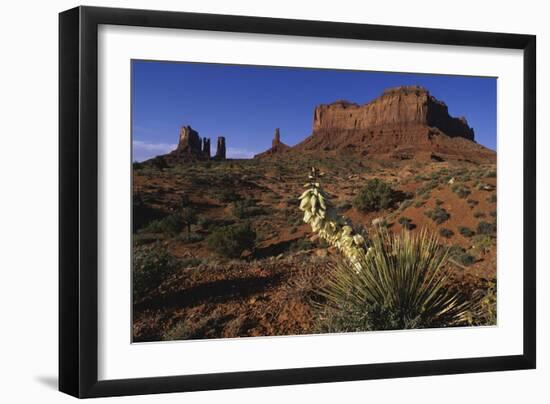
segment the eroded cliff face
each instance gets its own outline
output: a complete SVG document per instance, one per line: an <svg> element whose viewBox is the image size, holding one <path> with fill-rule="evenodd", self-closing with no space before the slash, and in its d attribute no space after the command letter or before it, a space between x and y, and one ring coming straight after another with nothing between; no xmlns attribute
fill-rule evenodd
<svg viewBox="0 0 550 404"><path fill-rule="evenodd" d="M201 137L198 132L188 125L180 128L178 143L176 149L165 155L157 157L163 159L170 164L175 164L184 161L207 160L212 159L211 152L211 139L206 137L202 138ZM225 160L226 154L225 137L218 137L216 155L213 157L217 160Z"/></svg>
<svg viewBox="0 0 550 404"><path fill-rule="evenodd" d="M470 140L474 140L474 133L464 118L454 118L449 115L447 106L442 102L436 99L424 88L417 86L407 86L388 89L379 97L368 104L360 105L344 101L338 101L334 103L320 105L315 108L313 123L313 132L332 130L342 131L347 130L367 130L379 127L424 125L437 128L442 132L451 137L463 137Z"/></svg>
<svg viewBox="0 0 550 404"><path fill-rule="evenodd" d="M426 89L418 86L406 86L389 89L370 103L360 105L346 101L337 101L331 104L317 106L314 111L313 127L311 135L288 151L292 153L302 153L306 152L330 154L353 153L365 156L372 155L378 158L405 159L448 159L468 160L480 162L496 160L496 153L474 142L474 131L468 124L465 118L456 118L449 115L446 104L432 96Z"/></svg>

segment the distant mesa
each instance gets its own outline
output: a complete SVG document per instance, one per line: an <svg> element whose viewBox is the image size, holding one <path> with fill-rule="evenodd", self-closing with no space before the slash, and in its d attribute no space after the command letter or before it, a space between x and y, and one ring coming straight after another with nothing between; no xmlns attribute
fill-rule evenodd
<svg viewBox="0 0 550 404"><path fill-rule="evenodd" d="M411 159L440 162L448 159L478 162L496 162L495 152L475 142L474 131L464 117L451 117L447 105L430 94L428 90L420 86L402 86L385 90L379 97L368 103L361 105L344 100L339 100L329 104L322 104L314 107L312 133L301 142L291 147L281 141L280 129L276 127L271 147L267 150L254 156L255 159L272 158L299 158L305 154L313 154L317 157L349 155L370 156L381 159L407 160ZM226 139L222 136L218 136L216 152L212 158L210 138L201 138L198 133L189 126L184 126L180 129L178 147L168 154L156 158L172 164L180 162L200 160L226 160Z"/></svg>
<svg viewBox="0 0 550 404"><path fill-rule="evenodd" d="M175 150L165 155L156 157L165 159L169 163L173 164L179 162L202 160L212 160L211 153L211 139L206 137L201 138L196 130L194 130L190 125L180 127L178 144ZM217 140L217 149L213 160L226 160L226 154L225 137L221 136Z"/></svg>
<svg viewBox="0 0 550 404"><path fill-rule="evenodd" d="M274 137L272 141L272 147L264 152L256 155L255 154L254 158L260 158L274 155L283 153L290 149L290 147L282 142L280 136L280 128L275 129Z"/></svg>
<svg viewBox="0 0 550 404"><path fill-rule="evenodd" d="M456 118L449 115L447 105L430 94L428 90L419 86L403 86L385 90L380 96L368 103L361 105L344 100L339 100L329 104L318 105L314 110L312 134L295 146L285 149L285 153L276 153L273 147L265 152L258 154L257 158L290 156L307 153L335 155L342 153L355 153L363 156L372 155L378 158L401 159L409 159L416 158L439 161L447 159L472 160L477 162L496 159L496 153L475 142L474 132L464 117Z"/></svg>

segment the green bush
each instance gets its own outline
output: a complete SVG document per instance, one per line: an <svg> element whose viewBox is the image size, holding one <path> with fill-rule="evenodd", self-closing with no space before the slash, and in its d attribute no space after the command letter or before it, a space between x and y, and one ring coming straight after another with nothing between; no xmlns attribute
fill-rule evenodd
<svg viewBox="0 0 550 404"><path fill-rule="evenodd" d="M359 192L353 200L353 206L359 210L367 212L390 208L394 201L394 191L388 184L381 180L377 179L370 179L366 184Z"/></svg>
<svg viewBox="0 0 550 404"><path fill-rule="evenodd" d="M167 216L161 219L152 221L146 226L139 231L142 233L160 233L172 235L175 235L179 233L184 229L186 224L181 215L176 213Z"/></svg>
<svg viewBox="0 0 550 404"><path fill-rule="evenodd" d="M453 246L450 250L450 257L456 261L460 264L464 266L468 266L472 265L475 261L475 257L467 252L465 249L459 246Z"/></svg>
<svg viewBox="0 0 550 404"><path fill-rule="evenodd" d="M173 273L177 268L178 262L167 250L164 246L157 242L157 243L150 245L138 247L134 247L133 260L133 294L134 300L141 300L149 292L157 287Z"/></svg>
<svg viewBox="0 0 550 404"><path fill-rule="evenodd" d="M437 206L432 210L426 211L425 214L428 217L438 224L440 224L446 221L450 218L450 214L443 208L439 207L441 206Z"/></svg>
<svg viewBox="0 0 550 404"><path fill-rule="evenodd" d="M219 201L226 203L234 202L241 199L241 196L236 192L232 189L228 188L225 188L220 190L216 197Z"/></svg>
<svg viewBox="0 0 550 404"><path fill-rule="evenodd" d="M461 235L462 235L465 237L471 237L475 235L475 232L469 228L464 226L459 226L458 229Z"/></svg>
<svg viewBox="0 0 550 404"><path fill-rule="evenodd" d="M472 243L474 251L475 250L479 253L485 253L489 251L493 246L494 244L494 240L491 236L487 235L480 234L472 238Z"/></svg>
<svg viewBox="0 0 550 404"><path fill-rule="evenodd" d="M454 234L455 233L451 230L446 228L441 228L439 231L439 233L442 237L449 238L453 236Z"/></svg>
<svg viewBox="0 0 550 404"><path fill-rule="evenodd" d="M496 280L486 281L484 287L478 289L473 293L472 300L476 303L472 305L470 317L470 323L473 325L496 325L497 319L497 289Z"/></svg>
<svg viewBox="0 0 550 404"><path fill-rule="evenodd" d="M256 205L256 202L253 200L247 199L249 200L242 200L234 202L233 205L232 212L235 217L242 219L263 214L266 213L262 207Z"/></svg>
<svg viewBox="0 0 550 404"><path fill-rule="evenodd" d="M405 217L401 217L398 219L398 223L405 229L408 230L412 230L415 226L410 218Z"/></svg>
<svg viewBox="0 0 550 404"><path fill-rule="evenodd" d="M192 225L197 223L197 215L195 209L191 207L185 207L181 209L180 208L179 215L184 224L186 225L188 235L191 231L191 227Z"/></svg>
<svg viewBox="0 0 550 404"><path fill-rule="evenodd" d="M226 257L233 258L238 258L246 250L250 250L255 246L256 234L249 224L245 223L246 224L240 224L222 227L215 230L213 232L207 239L208 248L213 252Z"/></svg>
<svg viewBox="0 0 550 404"><path fill-rule="evenodd" d="M456 194L461 198L466 198L471 193L469 189L461 185L457 184L456 184L452 187L452 191Z"/></svg>
<svg viewBox="0 0 550 404"><path fill-rule="evenodd" d="M361 270L357 272L357 266L345 260L341 260L329 276L326 286L322 289L321 294L327 301L321 307L321 315L325 320L319 324L323 331L336 332L442 327L466 324L469 302L448 287L449 274L446 269L448 250L440 245L437 238L423 230L417 235L406 232L401 235L391 235L386 231L378 232L372 239L371 252L360 264Z"/></svg>
<svg viewBox="0 0 550 404"><path fill-rule="evenodd" d="M484 221L480 221L477 226L477 232L478 234L487 235L492 235L496 233L496 226L495 224Z"/></svg>

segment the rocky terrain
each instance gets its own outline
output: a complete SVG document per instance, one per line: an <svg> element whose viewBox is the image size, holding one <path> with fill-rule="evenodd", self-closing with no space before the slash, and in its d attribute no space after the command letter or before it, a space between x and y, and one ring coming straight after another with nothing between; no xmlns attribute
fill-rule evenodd
<svg viewBox="0 0 550 404"><path fill-rule="evenodd" d="M298 201L310 166L318 167L325 173L323 184L339 214L369 232L377 222L395 233L426 228L439 235L441 243L453 250L452 287L469 296L486 295L494 309L496 277L496 153L475 142L474 131L464 118L450 118L446 106L419 86L387 90L373 102L363 105L340 101L315 108L311 135L295 146L285 145L277 128L270 149L248 160L225 159L225 138L218 139L216 156L210 157L210 142L189 127L182 128L177 149L167 155L134 165L133 198L134 288L133 341L141 341L314 333L327 332L326 319L317 308L322 299L317 290L324 285L338 252L314 237L309 226L303 223ZM383 208L364 209L358 197L365 185L375 179L382 181L391 191L391 198ZM137 268L165 268L163 273L147 273L145 286L140 285ZM472 313L472 324L490 324L494 321Z"/></svg>

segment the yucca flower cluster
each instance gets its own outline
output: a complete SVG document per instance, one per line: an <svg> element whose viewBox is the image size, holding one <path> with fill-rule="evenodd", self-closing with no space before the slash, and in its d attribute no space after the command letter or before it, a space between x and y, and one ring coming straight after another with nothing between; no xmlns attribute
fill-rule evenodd
<svg viewBox="0 0 550 404"><path fill-rule="evenodd" d="M369 252L366 241L361 235L354 232L351 226L348 225L345 219L337 215L335 209L331 204L328 196L321 187L319 179L323 174L314 167L313 166L308 176L309 182L304 185L306 189L299 198L300 200L300 208L304 213L304 222L310 224L312 231L316 233L331 245L339 249L349 261L353 264L358 273L361 269L361 263Z"/></svg>

